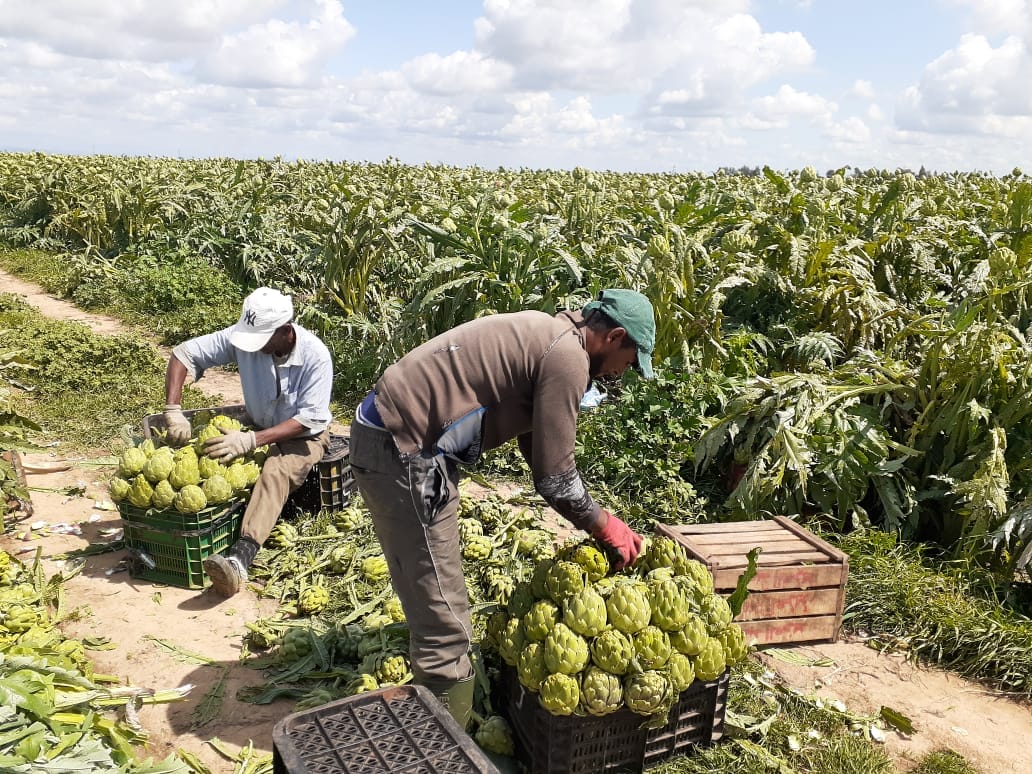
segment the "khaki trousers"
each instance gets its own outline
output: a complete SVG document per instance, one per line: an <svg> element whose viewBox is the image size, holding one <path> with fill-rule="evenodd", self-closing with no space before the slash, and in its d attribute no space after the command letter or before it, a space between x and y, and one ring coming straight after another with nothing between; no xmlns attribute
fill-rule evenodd
<svg viewBox="0 0 1032 774"><path fill-rule="evenodd" d="M410 630L410 659L415 683L430 687L466 679L473 674L471 658L472 632L468 594L463 576L458 525L458 468L441 455L400 456L390 432L355 423L351 427L349 455L352 471L363 500L372 515L374 527L390 569L392 584L401 602Z"/></svg>
<svg viewBox="0 0 1032 774"><path fill-rule="evenodd" d="M268 537L276 523L290 494L304 483L313 466L321 460L329 446L330 435L327 430L315 437L287 439L271 445L260 476L252 491L241 524L241 537L249 538L261 546Z"/></svg>

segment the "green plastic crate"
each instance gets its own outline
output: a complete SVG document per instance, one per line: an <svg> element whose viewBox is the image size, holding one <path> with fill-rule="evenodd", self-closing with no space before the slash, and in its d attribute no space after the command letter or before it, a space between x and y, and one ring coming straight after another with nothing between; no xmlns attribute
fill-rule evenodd
<svg viewBox="0 0 1032 774"><path fill-rule="evenodd" d="M243 515L243 503L236 503L207 526L196 529L166 529L141 522L124 520L124 542L129 554L129 569L132 576L188 589L202 589L209 583L202 566L203 560L213 555L223 553L238 539Z"/></svg>
<svg viewBox="0 0 1032 774"><path fill-rule="evenodd" d="M244 504L245 500L241 498L229 502L210 506L195 513L182 513L171 507L165 509L139 508L124 500L118 503L118 510L123 521L164 531L193 531L206 529L221 518Z"/></svg>

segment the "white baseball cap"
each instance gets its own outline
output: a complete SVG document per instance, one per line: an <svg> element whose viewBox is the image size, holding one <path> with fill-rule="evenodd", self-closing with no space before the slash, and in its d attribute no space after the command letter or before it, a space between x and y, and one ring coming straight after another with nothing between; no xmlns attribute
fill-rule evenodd
<svg viewBox="0 0 1032 774"><path fill-rule="evenodd" d="M255 290L244 300L241 317L234 327L230 335L232 345L243 351L254 352L262 349L277 329L293 319L293 305L289 297L271 288L263 287Z"/></svg>

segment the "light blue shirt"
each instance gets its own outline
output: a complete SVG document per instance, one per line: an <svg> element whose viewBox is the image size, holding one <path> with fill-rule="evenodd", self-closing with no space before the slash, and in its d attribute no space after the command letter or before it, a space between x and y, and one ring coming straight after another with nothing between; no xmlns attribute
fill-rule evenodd
<svg viewBox="0 0 1032 774"><path fill-rule="evenodd" d="M310 430L301 437L317 435L328 427L332 419L329 407L333 379L332 362L328 349L319 338L296 323L292 324L297 337L293 351L281 362L268 353L240 351L230 343L231 327L183 342L173 349L174 356L182 362L195 381L200 379L207 368L235 362L238 366L247 413L258 429L266 429L292 418Z"/></svg>

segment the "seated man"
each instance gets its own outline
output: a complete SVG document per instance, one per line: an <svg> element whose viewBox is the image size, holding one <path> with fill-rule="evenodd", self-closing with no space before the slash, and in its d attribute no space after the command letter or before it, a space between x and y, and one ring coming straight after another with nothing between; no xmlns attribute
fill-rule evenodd
<svg viewBox="0 0 1032 774"><path fill-rule="evenodd" d="M205 453L225 464L265 444L271 447L244 513L239 540L230 547L225 557L217 554L204 560L203 566L217 594L228 598L240 590L255 555L272 530L290 494L304 483L313 466L321 460L329 444L330 400L333 375L330 354L322 340L293 321L292 299L271 288L258 288L245 299L241 316L234 326L188 340L174 348L166 371L166 439L171 446L188 443L193 429L180 408L182 389L187 375L198 381L207 368L234 362L238 365L246 411L257 430L229 431L205 442Z"/></svg>

